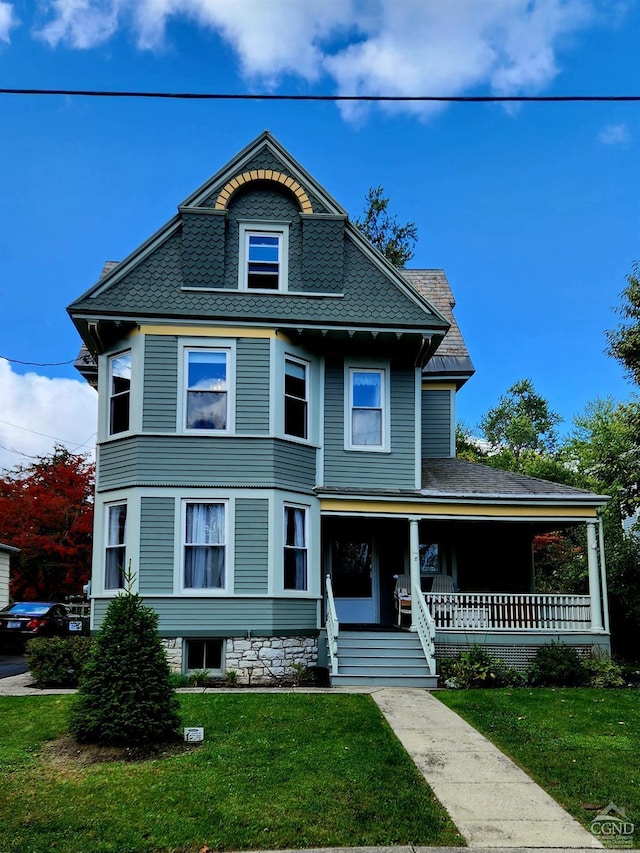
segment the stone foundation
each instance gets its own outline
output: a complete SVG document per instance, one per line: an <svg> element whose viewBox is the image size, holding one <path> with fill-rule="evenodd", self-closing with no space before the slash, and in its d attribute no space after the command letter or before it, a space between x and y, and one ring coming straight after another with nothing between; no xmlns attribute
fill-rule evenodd
<svg viewBox="0 0 640 853"><path fill-rule="evenodd" d="M318 665L318 641L316 637L294 636L290 637L229 638L224 641L224 671L236 671L238 684L274 684L281 680L291 680L301 673L295 671L300 667L313 667ZM162 639L172 673L181 673L183 664L183 637Z"/></svg>
<svg viewBox="0 0 640 853"><path fill-rule="evenodd" d="M233 670L237 672L238 684L271 684L283 679L289 680L295 677L297 668L317 666L318 658L317 638L313 637L295 636L293 637L266 637L246 639L231 638L226 641L225 658L225 671Z"/></svg>

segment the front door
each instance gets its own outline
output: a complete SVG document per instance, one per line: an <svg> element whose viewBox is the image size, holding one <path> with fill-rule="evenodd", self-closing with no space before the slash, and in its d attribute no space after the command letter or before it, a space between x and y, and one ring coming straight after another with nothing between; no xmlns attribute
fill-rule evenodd
<svg viewBox="0 0 640 853"><path fill-rule="evenodd" d="M377 623L379 619L379 585L371 537L366 535L344 536L340 534L332 540L331 547L332 584L338 620L343 623Z"/></svg>

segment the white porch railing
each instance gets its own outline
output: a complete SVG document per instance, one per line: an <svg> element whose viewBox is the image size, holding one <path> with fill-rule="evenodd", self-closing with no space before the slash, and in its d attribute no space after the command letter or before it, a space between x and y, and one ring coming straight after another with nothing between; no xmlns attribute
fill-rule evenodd
<svg viewBox="0 0 640 853"><path fill-rule="evenodd" d="M338 645L339 625L330 575L326 575L326 604L325 623L327 634L329 657L331 675L338 675Z"/></svg>
<svg viewBox="0 0 640 853"><path fill-rule="evenodd" d="M424 593L424 599L437 629L445 630L484 631L497 631L506 630L584 632L591 630L591 604L589 595L557 594L437 593Z"/></svg>
<svg viewBox="0 0 640 853"><path fill-rule="evenodd" d="M436 670L435 663L435 647L434 643L436 626L434 620L422 594L418 588L412 589L412 596L417 603L415 618L415 626L431 673L435 674Z"/></svg>

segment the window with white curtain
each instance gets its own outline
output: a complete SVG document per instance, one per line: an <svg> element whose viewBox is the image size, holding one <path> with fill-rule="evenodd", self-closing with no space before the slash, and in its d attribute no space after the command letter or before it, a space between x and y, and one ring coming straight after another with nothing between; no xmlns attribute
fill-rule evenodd
<svg viewBox="0 0 640 853"><path fill-rule="evenodd" d="M307 508L284 505L284 590L308 590L307 519Z"/></svg>
<svg viewBox="0 0 640 853"><path fill-rule="evenodd" d="M226 503L208 503L187 502L185 509L184 570L183 585L185 589L224 589L226 584L225 578L226 546Z"/></svg>
<svg viewBox="0 0 640 853"><path fill-rule="evenodd" d="M126 529L127 503L121 503L107 506L105 562L104 590L115 590L124 588L124 575L126 555Z"/></svg>
<svg viewBox="0 0 640 853"><path fill-rule="evenodd" d="M385 443L384 427L385 371L377 369L351 369L349 373L349 414L350 418L349 427L350 446L356 448L382 448Z"/></svg>

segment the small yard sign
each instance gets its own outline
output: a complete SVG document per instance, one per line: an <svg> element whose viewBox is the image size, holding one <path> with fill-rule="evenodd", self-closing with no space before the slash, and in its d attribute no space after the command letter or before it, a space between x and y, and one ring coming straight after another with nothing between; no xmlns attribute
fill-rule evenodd
<svg viewBox="0 0 640 853"><path fill-rule="evenodd" d="M200 727L191 727L187 728L184 728L184 742L202 742L204 739L204 728Z"/></svg>

